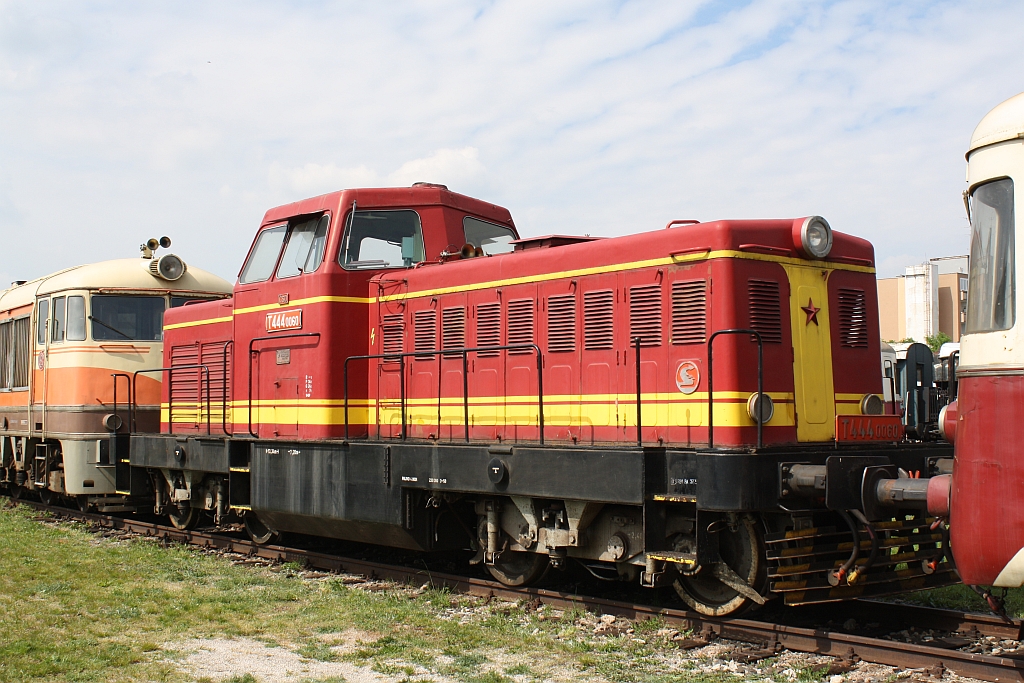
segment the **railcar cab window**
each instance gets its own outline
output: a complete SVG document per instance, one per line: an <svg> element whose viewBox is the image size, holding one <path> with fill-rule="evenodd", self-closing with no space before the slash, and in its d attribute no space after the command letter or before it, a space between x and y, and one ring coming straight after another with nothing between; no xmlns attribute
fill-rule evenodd
<svg viewBox="0 0 1024 683"><path fill-rule="evenodd" d="M40 299L37 304L37 326L36 341L39 346L45 345L46 341L46 333L49 314L49 299Z"/></svg>
<svg viewBox="0 0 1024 683"><path fill-rule="evenodd" d="M277 272L277 278L286 278L295 276L305 272L316 271L323 259L324 251L330 218L327 214L294 224L288 234L287 242L282 260Z"/></svg>
<svg viewBox="0 0 1024 683"><path fill-rule="evenodd" d="M424 260L424 246L420 219L417 213L411 210L392 210L388 211L357 211L350 215L339 258L340 265L348 269L385 268L392 267L409 267Z"/></svg>
<svg viewBox="0 0 1024 683"><path fill-rule="evenodd" d="M485 254L490 255L512 252L514 248L511 242L517 238L513 231L505 227L467 216L463 220L466 241L483 250Z"/></svg>
<svg viewBox="0 0 1024 683"><path fill-rule="evenodd" d="M92 338L96 341L162 341L163 316L165 305L165 297L151 296L134 296L94 295L91 299L92 315L88 317L92 324Z"/></svg>
<svg viewBox="0 0 1024 683"><path fill-rule="evenodd" d="M56 297L52 299L53 313L51 328L51 341L56 343L63 342L64 338L66 319L66 297Z"/></svg>
<svg viewBox="0 0 1024 683"><path fill-rule="evenodd" d="M966 332L971 333L1005 330L1013 327L1015 320L1015 221L1013 203L1013 179L1005 178L978 186L971 194L971 223L972 227Z"/></svg>
<svg viewBox="0 0 1024 683"><path fill-rule="evenodd" d="M256 244L239 277L239 283L244 284L262 282L269 279L277 262L288 228L287 223L262 230L257 239Z"/></svg>
<svg viewBox="0 0 1024 683"><path fill-rule="evenodd" d="M69 296L67 302L66 339L69 341L84 341L86 338L86 324L85 301L83 296Z"/></svg>

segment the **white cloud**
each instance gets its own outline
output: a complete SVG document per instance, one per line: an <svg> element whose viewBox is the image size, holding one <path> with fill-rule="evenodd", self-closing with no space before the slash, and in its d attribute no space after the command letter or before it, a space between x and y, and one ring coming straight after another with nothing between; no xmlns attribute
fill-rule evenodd
<svg viewBox="0 0 1024 683"><path fill-rule="evenodd" d="M388 176L390 184L397 186L410 185L415 182L434 182L454 185L472 180L484 172L484 167L478 158L478 150L473 146L459 149L441 149L426 157L406 162Z"/></svg>

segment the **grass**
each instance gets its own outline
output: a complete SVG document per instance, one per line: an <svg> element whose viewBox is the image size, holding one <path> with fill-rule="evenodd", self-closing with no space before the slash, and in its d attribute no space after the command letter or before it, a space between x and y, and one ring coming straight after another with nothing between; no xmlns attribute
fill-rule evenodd
<svg viewBox="0 0 1024 683"><path fill-rule="evenodd" d="M585 676L626 683L653 683L737 681L733 672L700 670L695 660L680 659L677 649L656 632L665 625L659 618L635 624L633 637L597 637L577 622L593 618L582 611L566 611L560 618L508 603L462 612L455 607L480 604L475 599L435 590L364 591L347 586L340 578L303 579L297 566L281 566L275 570L233 565L227 559L187 546L164 546L149 540L113 541L101 538L81 524L39 524L33 510L0 505L0 681L182 681L174 644L195 638L244 637L287 648L310 661L344 661L411 681L422 682L441 675L469 682L502 683L544 680L553 666ZM341 653L335 648L354 630L362 635L357 646ZM823 680L819 671L799 670L800 681ZM228 681L255 683L254 675L240 672ZM792 681L767 670L758 680ZM343 680L343 678L309 679L309 683ZM931 592L943 600L950 588Z"/></svg>

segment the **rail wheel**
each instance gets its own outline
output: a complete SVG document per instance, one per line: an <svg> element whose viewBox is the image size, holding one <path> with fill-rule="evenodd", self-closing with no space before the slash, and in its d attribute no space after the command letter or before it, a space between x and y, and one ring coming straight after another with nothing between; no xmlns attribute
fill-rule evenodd
<svg viewBox="0 0 1024 683"><path fill-rule="evenodd" d="M256 515L249 512L244 517L243 523L246 531L252 541L259 545L267 544L280 538L279 532L272 530L260 521Z"/></svg>
<svg viewBox="0 0 1024 683"><path fill-rule="evenodd" d="M532 585L540 580L548 568L549 558L545 555L536 553L508 551L500 552L493 565L487 565L488 572L497 580L506 585L515 587Z"/></svg>
<svg viewBox="0 0 1024 683"><path fill-rule="evenodd" d="M50 506L54 505L59 500L60 496L56 493L49 489L41 489L39 492L40 501L45 505Z"/></svg>
<svg viewBox="0 0 1024 683"><path fill-rule="evenodd" d="M720 576L727 571L731 577L740 579L755 592L759 589L766 575L765 551L762 534L755 519L748 514L738 519L734 529L726 527L719 531L719 553L726 567L704 567L698 575L682 576L674 582L674 587L681 599L694 611L708 616L724 616L736 614L750 607L753 601L725 583Z"/></svg>
<svg viewBox="0 0 1024 683"><path fill-rule="evenodd" d="M13 482L10 486L10 497L14 500L19 500L23 498L26 494L26 490L21 486Z"/></svg>
<svg viewBox="0 0 1024 683"><path fill-rule="evenodd" d="M195 528L198 524L202 512L196 508L190 507L183 512L173 506L169 506L168 516L171 523L174 527L180 530L190 530Z"/></svg>

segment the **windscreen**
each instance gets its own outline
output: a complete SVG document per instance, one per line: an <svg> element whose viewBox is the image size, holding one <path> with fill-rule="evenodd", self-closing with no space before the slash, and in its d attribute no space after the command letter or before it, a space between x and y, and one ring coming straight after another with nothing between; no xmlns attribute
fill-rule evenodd
<svg viewBox="0 0 1024 683"><path fill-rule="evenodd" d="M971 222L972 230L966 323L966 334L1011 329L1015 320L1015 256L1013 190L1013 179L1005 178L976 187L971 196Z"/></svg>
<svg viewBox="0 0 1024 683"><path fill-rule="evenodd" d="M485 254L492 255L511 252L515 249L511 242L516 239L515 233L508 228L471 217L465 217L464 226L466 241L483 250Z"/></svg>
<svg viewBox="0 0 1024 683"><path fill-rule="evenodd" d="M260 233L255 246L239 277L239 282L243 284L267 281L273 273L287 229L287 224L266 229Z"/></svg>
<svg viewBox="0 0 1024 683"><path fill-rule="evenodd" d="M415 211L407 210L391 211L357 211L346 233L340 257L340 264L347 268L365 268L408 267L424 260L423 240L419 216Z"/></svg>
<svg viewBox="0 0 1024 683"><path fill-rule="evenodd" d="M162 341L162 322L165 304L164 297L146 296L129 296L95 295L91 298L92 312L89 318L92 323L92 338L97 341L108 340Z"/></svg>

